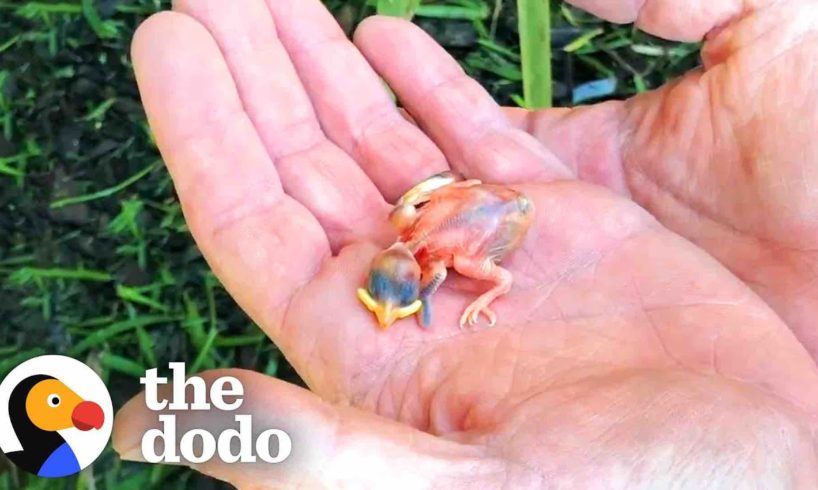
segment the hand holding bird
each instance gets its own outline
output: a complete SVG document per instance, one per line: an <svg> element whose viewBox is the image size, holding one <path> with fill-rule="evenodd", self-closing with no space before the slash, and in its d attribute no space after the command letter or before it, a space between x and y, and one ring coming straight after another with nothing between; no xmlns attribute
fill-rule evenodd
<svg viewBox="0 0 818 490"><path fill-rule="evenodd" d="M626 479L631 486L746 487L762 482L771 487L811 488L818 479L818 366L818 337L813 322L818 313L818 251L817 144L815 7L811 1L668 0L664 1L578 0L571 2L615 21L634 21L648 32L675 39L706 39L703 69L661 89L626 101L579 109L536 112L501 109L433 39L408 22L378 17L363 22L351 43L318 0L244 0L176 0L173 12L155 15L138 30L133 49L137 79L152 128L180 196L187 223L209 263L235 299L285 354L313 392L247 371L231 371L246 387L245 405L260 426L293 428L293 448L308 448L304 458L290 465L239 466L212 462L196 468L241 487L385 487L401 481L410 486L535 488L551 484L590 489ZM389 219L396 201L421 178L448 170L523 193L537 210L524 241L502 264L514 276L514 287L491 305L499 320L492 329L458 329L460 318L477 293L474 282L451 279L435 294L432 328L373 329L371 315L351 292L360 287L374 257L396 239ZM119 413L114 436L116 449L136 459L139 436L156 423L138 397ZM380 83L383 76L421 129L403 118ZM215 413L179 424L223 426L231 421Z"/></svg>

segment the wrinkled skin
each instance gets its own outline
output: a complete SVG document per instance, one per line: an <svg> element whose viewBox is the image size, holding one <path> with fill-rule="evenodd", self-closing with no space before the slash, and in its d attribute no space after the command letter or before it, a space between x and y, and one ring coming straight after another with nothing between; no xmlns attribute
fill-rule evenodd
<svg viewBox="0 0 818 490"><path fill-rule="evenodd" d="M294 457L280 465L227 465L213 461L196 468L242 488L314 487L571 488L814 488L818 479L818 343L813 319L818 313L818 183L816 2L747 0L578 0L574 3L617 22L633 21L649 32L675 39L709 38L704 54L706 69L634 100L568 111L501 110L433 41L406 22L378 17L365 21L350 44L317 0L185 1L145 22L135 38L133 52L139 86L159 146L171 172L192 232L212 267L238 302L278 345L311 388L313 393L248 371L227 371L244 381L246 396L241 411L254 413L256 427L283 427L293 435ZM385 333L377 330L354 294L374 253L393 238L387 222L388 204L422 176L445 170L448 165L469 177L516 186L533 198L538 213L522 249L505 262L516 277L514 289L494 305L501 322L494 328L460 332L456 317L473 294L465 281L450 280L436 296L435 323L425 332L406 319ZM113 444L125 458L138 459L140 435L157 421L138 396L118 414ZM228 426L233 413L180 413L179 428ZM420 129L400 116L380 86L376 72L389 82Z"/></svg>

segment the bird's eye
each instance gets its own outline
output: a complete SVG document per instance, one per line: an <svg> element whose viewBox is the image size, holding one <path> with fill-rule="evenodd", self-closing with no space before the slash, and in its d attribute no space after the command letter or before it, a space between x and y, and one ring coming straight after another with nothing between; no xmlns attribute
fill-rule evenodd
<svg viewBox="0 0 818 490"><path fill-rule="evenodd" d="M52 394L48 396L47 402L50 407L55 407L59 406L61 401L60 397L56 394Z"/></svg>

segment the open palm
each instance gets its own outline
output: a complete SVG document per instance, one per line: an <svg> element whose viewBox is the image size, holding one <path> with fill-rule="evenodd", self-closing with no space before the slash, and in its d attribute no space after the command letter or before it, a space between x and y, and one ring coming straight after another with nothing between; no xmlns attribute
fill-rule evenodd
<svg viewBox="0 0 818 490"><path fill-rule="evenodd" d="M671 97L653 93L622 106L616 103L572 113L524 114L500 109L433 41L406 21L371 18L357 31L355 48L317 0L247 0L240 2L187 0L145 22L134 41L134 59L144 104L180 196L190 229L215 272L238 302L273 339L316 395L248 371L229 371L244 381L247 395L242 409L254 413L256 424L287 428L293 436L294 458L278 466L208 463L197 468L240 487L339 486L533 486L596 488L739 486L768 481L767 487L810 487L818 478L815 431L818 426L818 367L774 310L716 260L666 228L622 193L629 193L670 227L697 241L734 270L741 267L719 256L720 245L678 211L686 199L707 199L707 194L677 197L674 208L644 189L661 170L665 154L682 166L679 117L664 123ZM480 286L453 277L435 297L435 319L428 331L407 320L382 333L354 295L375 252L395 238L386 221L390 202L421 178L448 168L488 182L515 184L533 199L538 213L523 248L507 261L516 278L513 291L496 303L498 326L460 331L457 320ZM138 397L121 411L114 442L124 457L138 459L140 434L157 422ZM765 198L757 213L775 221L758 233L799 222ZM233 413L183 416L181 427L230 426ZM423 131L400 115L371 67L387 80ZM694 36L709 31L676 24L669 35ZM698 178L728 178L716 164ZM712 206L737 207L723 193ZM659 22L646 3L644 22ZM600 11L621 21L621 11ZM790 310L772 302L781 315Z"/></svg>

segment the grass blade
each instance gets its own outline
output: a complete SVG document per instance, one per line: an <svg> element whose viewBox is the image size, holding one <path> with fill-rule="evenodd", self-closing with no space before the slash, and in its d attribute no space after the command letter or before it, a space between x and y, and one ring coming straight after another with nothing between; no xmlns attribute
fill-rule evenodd
<svg viewBox="0 0 818 490"><path fill-rule="evenodd" d="M185 317L182 325L189 335L191 343L196 347L201 350L205 343L207 335L204 326L204 320L199 312L198 306L186 293L182 295L185 305Z"/></svg>
<svg viewBox="0 0 818 490"><path fill-rule="evenodd" d="M162 312L167 312L168 307L160 302L146 296L136 289L122 285L116 285L116 292L119 297L125 301L143 305Z"/></svg>
<svg viewBox="0 0 818 490"><path fill-rule="evenodd" d="M154 342L142 325L136 327L136 331L139 347L145 361L149 366L156 366L158 363L154 351Z"/></svg>
<svg viewBox="0 0 818 490"><path fill-rule="evenodd" d="M238 347L252 345L260 345L265 341L266 337L262 332L257 333L238 335L227 337L221 337L216 340L215 345L218 347Z"/></svg>
<svg viewBox="0 0 818 490"><path fill-rule="evenodd" d="M15 367L25 361L38 356L43 355L46 353L44 349L38 347L36 348L15 354L0 361L0 378L4 377Z"/></svg>
<svg viewBox="0 0 818 490"><path fill-rule="evenodd" d="M103 21L100 17L95 4L95 0L81 0L82 11L89 25L101 39L109 39L117 37L117 31L112 23Z"/></svg>
<svg viewBox="0 0 818 490"><path fill-rule="evenodd" d="M405 18L410 20L414 15L415 11L420 4L421 0L378 0L377 5L377 13L381 15L385 15Z"/></svg>
<svg viewBox="0 0 818 490"><path fill-rule="evenodd" d="M105 368L139 378L145 375L145 367L135 361L107 352L103 352L100 356L100 362Z"/></svg>
<svg viewBox="0 0 818 490"><path fill-rule="evenodd" d="M552 103L551 39L550 30L550 13L549 0L518 0L519 29L521 50L524 96L527 109L537 109L551 107Z"/></svg>
<svg viewBox="0 0 818 490"><path fill-rule="evenodd" d="M595 38L605 32L602 28L598 28L593 30L586 32L565 46L562 50L568 53L572 53L575 52L589 44Z"/></svg>
<svg viewBox="0 0 818 490"><path fill-rule="evenodd" d="M69 205L81 203L111 196L121 191L140 180L162 165L162 160L157 160L121 183L109 188L100 191L85 195L65 198L54 201L49 205L53 209L64 207Z"/></svg>
<svg viewBox="0 0 818 490"><path fill-rule="evenodd" d="M211 329L200 350L197 356L189 368L192 373L196 373L200 371L203 366L212 367L211 351L218 334L218 330L214 328L215 329Z"/></svg>
<svg viewBox="0 0 818 490"><path fill-rule="evenodd" d="M441 5L428 5L418 6L414 12L418 17L422 17L442 19L449 19L470 20L474 21L487 19L491 13L486 5L480 3L479 5L463 6Z"/></svg>
<svg viewBox="0 0 818 490"><path fill-rule="evenodd" d="M10 275L9 280L13 285L25 285L39 278L46 279L62 279L97 282L107 282L112 280L112 276L107 272L91 270L82 268L74 269L23 267L19 269Z"/></svg>
<svg viewBox="0 0 818 490"><path fill-rule="evenodd" d="M105 328L95 331L73 346L69 351L69 355L76 356L83 353L88 350L101 344L110 338L115 337L125 332L135 329L140 326L144 327L159 323L170 323L180 320L180 317L174 316L144 316L129 320L122 321L112 324Z"/></svg>

